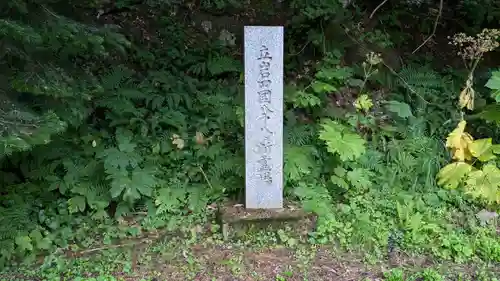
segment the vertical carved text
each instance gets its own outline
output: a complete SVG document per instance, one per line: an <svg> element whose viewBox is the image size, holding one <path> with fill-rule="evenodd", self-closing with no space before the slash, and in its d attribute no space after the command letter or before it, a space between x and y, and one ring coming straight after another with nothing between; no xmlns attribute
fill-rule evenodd
<svg viewBox="0 0 500 281"><path fill-rule="evenodd" d="M257 60L259 67L259 77L257 81L259 88L257 95L261 111L258 119L260 122L261 127L260 128L263 133L264 137L259 143L256 150L260 157L258 163L259 165L257 171L260 179L269 184L273 182L272 175L271 154L271 150L274 145L271 137L275 134L268 126L268 120L270 120L271 116L274 112L271 105L272 95L272 90L271 86L273 82L271 78L271 69L272 57L267 46L262 45L260 49L260 54Z"/></svg>

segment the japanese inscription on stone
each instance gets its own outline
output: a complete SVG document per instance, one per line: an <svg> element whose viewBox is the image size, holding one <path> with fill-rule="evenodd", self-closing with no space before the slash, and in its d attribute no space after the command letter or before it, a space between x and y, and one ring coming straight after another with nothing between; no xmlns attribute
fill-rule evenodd
<svg viewBox="0 0 500 281"><path fill-rule="evenodd" d="M245 146L246 168L246 208L282 208L283 202L283 174L282 170L283 162L283 27L246 26L244 30L245 90Z"/></svg>

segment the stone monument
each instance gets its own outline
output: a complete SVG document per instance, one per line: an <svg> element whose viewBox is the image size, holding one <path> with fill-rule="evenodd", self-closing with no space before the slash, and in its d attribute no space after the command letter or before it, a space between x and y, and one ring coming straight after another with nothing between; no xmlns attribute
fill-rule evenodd
<svg viewBox="0 0 500 281"><path fill-rule="evenodd" d="M244 33L245 108L245 156L246 160L245 195L245 208L250 209L283 209L283 76L284 30L282 26L277 27L263 26L244 26Z"/></svg>
<svg viewBox="0 0 500 281"><path fill-rule="evenodd" d="M254 26L244 26L244 33L245 109L245 205L230 203L219 206L218 215L221 222L224 239L243 236L253 229L269 228L276 229L291 224L297 235L306 235L313 225L315 219L290 202L284 202L283 197L283 90L284 27Z"/></svg>

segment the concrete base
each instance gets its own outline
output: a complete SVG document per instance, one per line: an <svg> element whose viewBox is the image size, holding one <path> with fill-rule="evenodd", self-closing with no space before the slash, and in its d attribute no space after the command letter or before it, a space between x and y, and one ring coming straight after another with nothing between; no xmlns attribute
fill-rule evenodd
<svg viewBox="0 0 500 281"><path fill-rule="evenodd" d="M225 240L241 238L253 231L262 230L276 231L280 229L291 228L293 232L301 236L307 235L309 232L314 230L316 219L315 215L305 212L296 204L285 202L283 209L246 209L243 204L237 204L233 202L228 203L218 207L218 219L221 226L223 236Z"/></svg>

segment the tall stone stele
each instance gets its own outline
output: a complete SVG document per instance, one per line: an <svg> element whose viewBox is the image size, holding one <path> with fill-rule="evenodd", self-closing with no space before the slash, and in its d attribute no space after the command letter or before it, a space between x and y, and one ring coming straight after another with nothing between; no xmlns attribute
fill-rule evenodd
<svg viewBox="0 0 500 281"><path fill-rule="evenodd" d="M250 209L283 209L283 67L284 45L284 27L258 26L244 26L245 110L245 155L246 163L245 194L245 208Z"/></svg>

